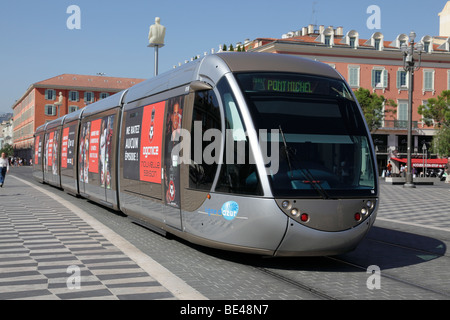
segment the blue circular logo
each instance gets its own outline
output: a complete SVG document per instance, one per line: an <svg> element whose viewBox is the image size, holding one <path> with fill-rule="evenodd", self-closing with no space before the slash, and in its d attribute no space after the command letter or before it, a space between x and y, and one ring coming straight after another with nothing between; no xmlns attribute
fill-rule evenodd
<svg viewBox="0 0 450 320"><path fill-rule="evenodd" d="M221 209L222 216L227 220L231 221L232 220L236 217L239 210L239 204L233 201L229 201L225 203L224 203Z"/></svg>

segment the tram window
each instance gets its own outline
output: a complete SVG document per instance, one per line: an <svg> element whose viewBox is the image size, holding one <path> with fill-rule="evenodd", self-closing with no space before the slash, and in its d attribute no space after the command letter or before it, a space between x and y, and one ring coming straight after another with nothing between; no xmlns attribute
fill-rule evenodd
<svg viewBox="0 0 450 320"><path fill-rule="evenodd" d="M221 119L219 105L217 98L213 90L196 92L195 96L191 130L191 164L189 170L189 188L210 191L215 177L218 165L218 161L209 164L203 157L203 152L207 146L212 142L210 141L203 141L203 134L210 129L221 130ZM201 133L195 131L200 130L201 127Z"/></svg>
<svg viewBox="0 0 450 320"><path fill-rule="evenodd" d="M225 79L218 83L218 88L221 93L225 114L225 123L226 135L225 150L219 178L215 191L219 192L252 195L261 195L262 191L257 170L255 164L250 164L251 160L249 142L245 133L245 127L243 123L234 97L226 80Z"/></svg>

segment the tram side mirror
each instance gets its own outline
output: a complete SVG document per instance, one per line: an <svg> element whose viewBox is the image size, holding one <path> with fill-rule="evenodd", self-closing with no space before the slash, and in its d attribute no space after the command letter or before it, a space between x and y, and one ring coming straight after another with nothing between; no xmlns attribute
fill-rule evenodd
<svg viewBox="0 0 450 320"><path fill-rule="evenodd" d="M189 90L192 94L192 92L201 91L211 90L213 87L207 83L202 81L197 80L190 83L189 88Z"/></svg>

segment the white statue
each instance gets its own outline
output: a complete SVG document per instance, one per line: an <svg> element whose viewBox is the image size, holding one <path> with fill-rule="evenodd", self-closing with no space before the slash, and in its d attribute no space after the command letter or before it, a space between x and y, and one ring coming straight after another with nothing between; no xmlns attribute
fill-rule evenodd
<svg viewBox="0 0 450 320"><path fill-rule="evenodd" d="M62 92L59 92L59 95L58 102L54 104L61 105L63 104L63 96Z"/></svg>
<svg viewBox="0 0 450 320"><path fill-rule="evenodd" d="M166 28L160 24L160 18L156 16L155 20L155 24L150 26L149 36L148 37L150 45L148 46L162 46L164 45L164 41Z"/></svg>

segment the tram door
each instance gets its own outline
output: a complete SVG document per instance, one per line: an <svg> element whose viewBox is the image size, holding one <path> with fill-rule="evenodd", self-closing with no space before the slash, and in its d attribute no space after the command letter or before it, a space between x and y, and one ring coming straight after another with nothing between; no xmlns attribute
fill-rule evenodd
<svg viewBox="0 0 450 320"><path fill-rule="evenodd" d="M86 193L85 184L89 182L89 177L88 173L89 165L89 146L90 126L91 122L82 123L81 128L79 147L78 164L78 169L79 189L80 193Z"/></svg>
<svg viewBox="0 0 450 320"><path fill-rule="evenodd" d="M164 216L166 224L171 226L180 230L182 229L181 206L180 170L181 166L179 155L172 152L177 144L179 143L182 125L184 100L185 96L177 96L179 97L170 98L167 103L168 112L167 112L165 136L165 140L164 172L164 196L165 200Z"/></svg>

